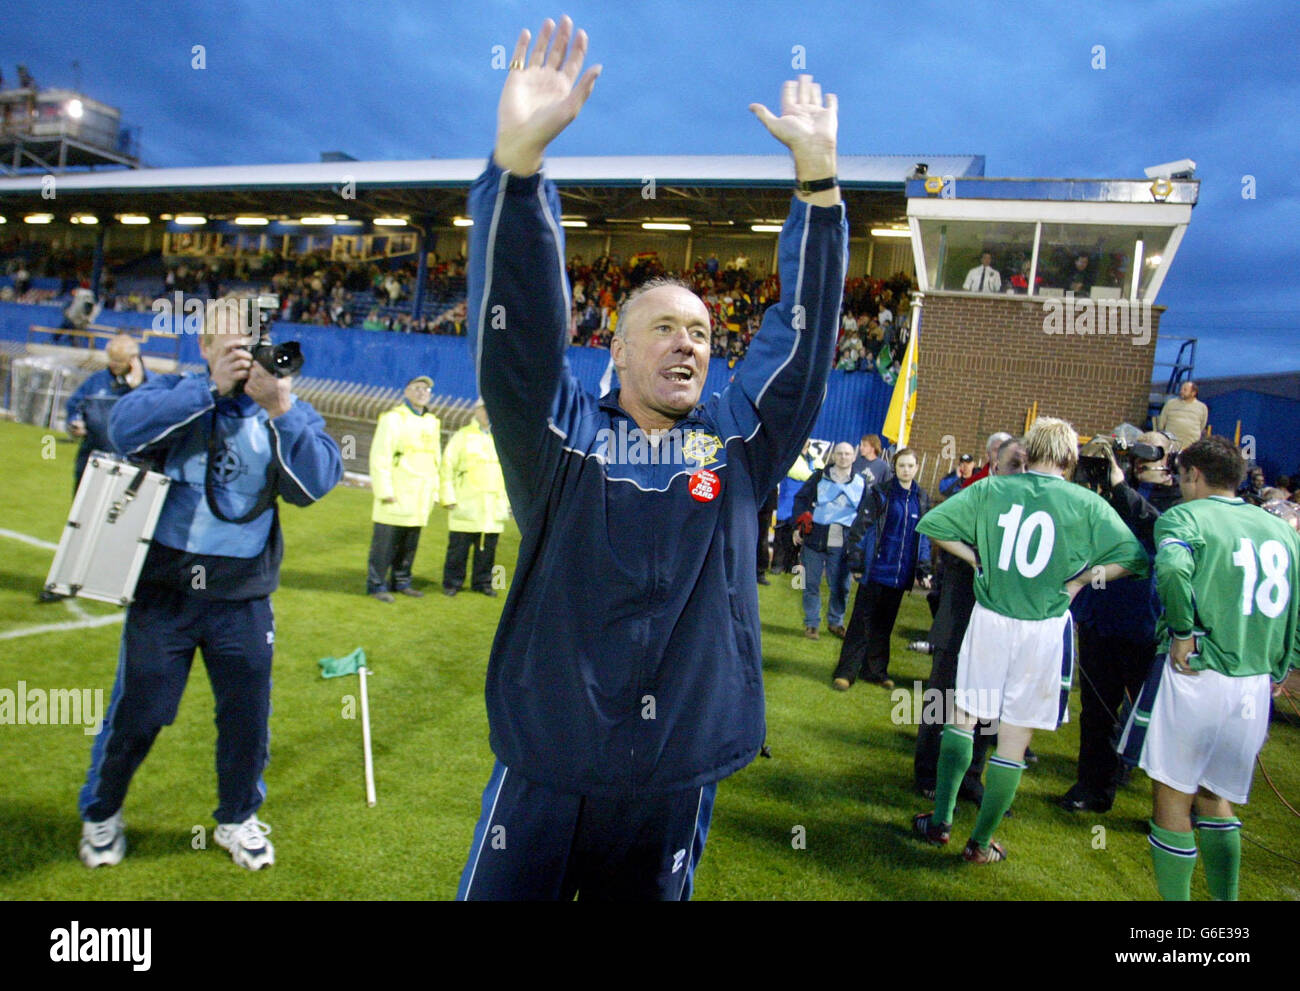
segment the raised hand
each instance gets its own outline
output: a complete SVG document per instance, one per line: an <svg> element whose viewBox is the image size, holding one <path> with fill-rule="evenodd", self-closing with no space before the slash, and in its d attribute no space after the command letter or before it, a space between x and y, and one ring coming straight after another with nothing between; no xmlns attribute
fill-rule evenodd
<svg viewBox="0 0 1300 991"><path fill-rule="evenodd" d="M574 25L566 15L557 27L549 18L543 24L530 57L528 51L531 35L527 29L520 32L498 108L498 126L494 158L499 166L519 175L531 175L539 170L546 147L577 115L591 93L602 66L593 66L579 77L587 48L587 34L580 29L569 44Z"/></svg>
<svg viewBox="0 0 1300 991"><path fill-rule="evenodd" d="M783 84L781 94L781 117L774 116L764 104L754 103L748 106L773 136L789 148L794 158L797 178L802 181L811 181L836 175L836 144L838 123L836 94L826 94L824 101L820 85L814 82L812 75L802 75L796 80L788 80Z"/></svg>

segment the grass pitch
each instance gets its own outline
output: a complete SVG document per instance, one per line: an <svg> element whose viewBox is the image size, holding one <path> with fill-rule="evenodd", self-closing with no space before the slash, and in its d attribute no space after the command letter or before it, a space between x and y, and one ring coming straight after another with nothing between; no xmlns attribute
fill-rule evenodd
<svg viewBox="0 0 1300 991"><path fill-rule="evenodd" d="M483 693L486 659L504 598L437 595L446 540L445 513L436 510L416 558L417 585L434 594L386 605L363 596L370 528L370 492L340 487L314 508L282 508L286 547L281 589L273 598L277 627L268 798L260 814L272 826L278 864L256 875L236 867L211 838L216 799L211 691L198 657L176 723L164 730L134 781L125 806L129 853L119 866L89 871L77 861L77 798L93 741L82 726L0 725L0 899L446 899L455 891L491 765ZM1068 727L1034 738L1041 761L1025 774L1012 817L997 834L1012 858L985 871L964 865L957 853L974 821L974 807L959 803L952 847L924 848L909 837L910 816L928 805L911 791L914 727L890 719L898 704L882 689L861 684L845 695L828 687L840 641L803 639L799 596L785 577L760 591L771 760L762 758L722 783L695 893L699 899L1126 899L1155 897L1144 826L1149 810L1149 784L1139 771L1108 815L1067 814L1053 804L1074 779L1079 685ZM93 603L34 604L53 551L0 535L0 689L102 689L106 706L117 660L120 610ZM6 470L0 490L0 528L57 543L69 506L74 444L43 442L48 430L0 422ZM1251 805L1244 807L1243 898L1297 899L1295 821L1257 774ZM368 655L378 806L364 804L360 718L346 718L358 689L356 677L323 680L315 661L361 646ZM929 658L904 652L904 644L928 631L929 613L921 596L906 597L895 632L891 676L907 689L928 676ZM1300 795L1300 720L1275 721L1262 757L1279 789L1295 804ZM519 534L505 533L496 560L512 574ZM1200 869L1192 895L1208 897Z"/></svg>

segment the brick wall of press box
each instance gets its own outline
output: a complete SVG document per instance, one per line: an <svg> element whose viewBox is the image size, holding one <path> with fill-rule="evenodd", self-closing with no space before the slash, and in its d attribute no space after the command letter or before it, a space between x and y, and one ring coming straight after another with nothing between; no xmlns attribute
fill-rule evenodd
<svg viewBox="0 0 1300 991"><path fill-rule="evenodd" d="M1150 336L1145 344L1136 344L1134 334L1048 334L1046 301L1020 297L929 294L924 299L919 355L918 399L909 445L932 464L944 454L942 437L953 435L956 453L969 452L982 462L985 439L996 430L1022 433L1028 408L1037 400L1038 414L1065 418L1084 436L1112 429L1122 421L1145 426L1161 306L1152 308L1149 319ZM923 471L923 484L932 489L932 467ZM940 462L944 472L949 468L946 458Z"/></svg>

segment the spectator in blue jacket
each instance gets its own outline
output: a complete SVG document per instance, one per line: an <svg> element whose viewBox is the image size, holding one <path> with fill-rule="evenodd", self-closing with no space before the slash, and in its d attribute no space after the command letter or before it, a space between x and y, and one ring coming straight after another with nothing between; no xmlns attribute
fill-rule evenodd
<svg viewBox="0 0 1300 991"><path fill-rule="evenodd" d="M836 102L806 76L784 85L780 118L757 103L750 108L792 154L798 187L777 248L782 290L727 387L701 401L713 337L709 310L688 286L652 279L624 298L609 351L620 385L599 398L583 389L565 361L570 309L559 193L540 173L547 146L581 110L600 69L581 70L588 39L565 17L558 29L547 20L530 55L528 31L519 35L501 98L492 161L470 190L469 336L510 502L521 532L518 559L488 663L486 695L490 746L496 755L458 891L463 900L683 900L689 898L719 782L755 759L765 738L760 631L755 564L759 507L797 456L819 413L833 356L847 257L847 225L835 175Z"/></svg>
<svg viewBox="0 0 1300 991"><path fill-rule="evenodd" d="M888 675L889 641L903 595L917 580L928 590L930 551L928 538L916 532L916 525L931 505L927 494L914 482L918 469L917 456L908 448L903 448L894 455L894 478L884 487L873 487L864 494L849 535L848 567L860 583L850 621L832 682L834 689L847 692L857 677L890 690L895 685Z"/></svg>
<svg viewBox="0 0 1300 991"><path fill-rule="evenodd" d="M146 372L139 355L139 346L130 334L123 332L114 336L106 347L107 367L90 375L75 391L66 403L66 428L70 435L81 439L74 466L74 494L93 450L109 453L117 453L109 436L109 416L118 399L141 384L146 379Z"/></svg>
<svg viewBox="0 0 1300 991"><path fill-rule="evenodd" d="M842 442L833 446L830 465L813 473L795 496L793 511L797 524L793 537L795 544L802 547L804 635L810 639L818 639L821 619L821 585L824 574L829 591L827 626L832 634L842 639L845 635L844 618L851 581L847 560L848 535L864 492L870 487L869 476L852 472L855 450L849 442Z"/></svg>
<svg viewBox="0 0 1300 991"><path fill-rule="evenodd" d="M946 497L958 493L974 472L974 457L967 452L960 456L957 466L939 482L939 492L941 496Z"/></svg>

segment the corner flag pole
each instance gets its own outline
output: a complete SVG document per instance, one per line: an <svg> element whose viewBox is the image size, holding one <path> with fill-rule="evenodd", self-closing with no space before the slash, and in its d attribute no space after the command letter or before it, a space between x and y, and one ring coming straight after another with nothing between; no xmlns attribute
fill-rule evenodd
<svg viewBox="0 0 1300 991"><path fill-rule="evenodd" d="M368 698L367 683L368 669L362 665L358 670L360 682L360 688L364 758L364 766L367 806L373 808L376 804L376 796L374 778Z"/></svg>

